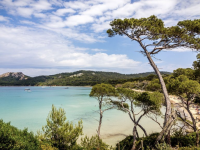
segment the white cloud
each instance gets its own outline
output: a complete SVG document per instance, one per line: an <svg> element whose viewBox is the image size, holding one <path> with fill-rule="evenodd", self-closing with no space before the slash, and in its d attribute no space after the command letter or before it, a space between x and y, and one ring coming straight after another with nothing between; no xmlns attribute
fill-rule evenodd
<svg viewBox="0 0 200 150"><path fill-rule="evenodd" d="M146 70L142 69L140 63L140 68L136 67L139 63L130 59L125 55L110 54L106 54L106 52L112 52L111 48L106 51L100 47L93 45L94 49L88 48L86 44L90 43L103 42L96 45L100 45L103 43L106 35L105 30L109 29L110 27L109 23L116 18L121 18L121 19L133 17L137 18L148 17L151 15L155 15L164 20L166 26L171 26L176 24L179 20L192 19L200 17L200 2L197 0L188 1L190 0L140 0L132 2L129 0L73 0L67 2L63 0L0 0L1 9L5 9L8 13L6 16L0 15L0 22L6 24L6 26L1 26L0 31L0 48L1 55L0 64L5 65L5 67L18 66L33 68L37 66L41 68L54 67L60 66L61 67L89 68L96 69L100 68L103 70L117 70L126 72L127 70L135 72L136 70L141 72L148 71L149 67L143 66ZM80 40L85 47L79 47L72 44L75 40L78 44ZM16 27L9 26L17 15L19 16L19 22L15 21L16 22L12 25ZM189 51L189 49L175 49L171 51L182 52ZM20 27L18 23L21 25L30 27ZM22 20L21 17L25 17Z"/></svg>
<svg viewBox="0 0 200 150"><path fill-rule="evenodd" d="M75 15L68 17L66 21L65 20L65 25L68 26L75 26L83 24L89 23L94 21L94 18L88 15Z"/></svg>
<svg viewBox="0 0 200 150"><path fill-rule="evenodd" d="M5 17L0 15L0 22L9 22L9 19L11 18Z"/></svg>
<svg viewBox="0 0 200 150"><path fill-rule="evenodd" d="M35 69L49 69L49 67L55 69L64 68L85 69L93 68L104 69L108 68L115 69L126 69L128 70L136 68L141 63L130 59L126 55L118 54L110 54L102 53L98 52L94 54L87 53L88 48L75 47L67 40L58 34L52 33L48 31L42 30L36 30L31 28L23 27L9 27L1 26L0 31L0 43L1 47L0 51L1 55L0 64L0 68L13 68L11 67L22 69L30 68ZM102 49L93 49L94 51L101 50L102 52Z"/></svg>
<svg viewBox="0 0 200 150"><path fill-rule="evenodd" d="M43 13L36 13L38 12L32 14L37 18L46 18L47 16Z"/></svg>
<svg viewBox="0 0 200 150"><path fill-rule="evenodd" d="M83 0L79 0L81 1L72 1L66 2L63 4L66 8L77 9L84 10L88 8L89 6L89 5L86 0L86 2Z"/></svg>
<svg viewBox="0 0 200 150"><path fill-rule="evenodd" d="M35 17L44 18L44 16L45 14L42 15L41 12L43 11L50 10L52 9L51 5L53 5L46 0L32 1L34 0L19 0L15 1L9 0L2 0L0 3L1 4L5 7L10 14L14 15L18 15L24 17L30 17L34 14Z"/></svg>
<svg viewBox="0 0 200 150"><path fill-rule="evenodd" d="M80 33L77 29L61 28L50 28L42 26L38 26L38 27L49 30L62 35L65 37L70 38L68 39L72 39L86 43L92 43L99 42L103 42L102 38L101 36L95 37L93 35L89 35L84 33Z"/></svg>
<svg viewBox="0 0 200 150"><path fill-rule="evenodd" d="M54 9L50 6L52 5L46 0L40 0L36 2L30 4L29 7L32 7L33 9L38 11L49 10Z"/></svg>
<svg viewBox="0 0 200 150"><path fill-rule="evenodd" d="M34 10L32 8L28 8L21 7L17 8L17 13L21 16L26 17L30 17L33 13Z"/></svg>
<svg viewBox="0 0 200 150"><path fill-rule="evenodd" d="M178 47L180 48L176 48L167 50L164 51L168 51L179 52L184 52L191 51L191 49L190 48Z"/></svg>
<svg viewBox="0 0 200 150"><path fill-rule="evenodd" d="M110 21L106 21L108 22L105 22L101 24L94 24L92 25L92 29L96 32L101 32L110 28Z"/></svg>
<svg viewBox="0 0 200 150"><path fill-rule="evenodd" d="M92 49L92 51L100 52L101 51L108 51L104 49L93 48L95 49Z"/></svg>
<svg viewBox="0 0 200 150"><path fill-rule="evenodd" d="M76 11L72 9L68 9L64 8L63 9L59 9L55 12L54 13L54 14L59 16L63 16L68 13L75 13Z"/></svg>

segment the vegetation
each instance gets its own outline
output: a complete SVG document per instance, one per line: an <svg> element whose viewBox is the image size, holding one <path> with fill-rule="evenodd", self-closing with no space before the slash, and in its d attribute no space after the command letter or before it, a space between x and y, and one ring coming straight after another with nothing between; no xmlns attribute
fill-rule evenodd
<svg viewBox="0 0 200 150"><path fill-rule="evenodd" d="M126 19L128 18L122 19L114 19L110 24L112 28L107 31L109 37L112 37L116 35L124 35L136 42L142 47L141 53L146 56L150 64L158 77L165 99L166 110L165 114L163 131L161 131L156 141L160 141L164 135L164 130L166 130L165 132L169 133L170 127L171 122L175 121L175 115L172 110L170 101L167 89L165 83L161 74L157 66L151 57L153 56L161 51L176 48L183 47L190 48L194 50L200 50L200 40L199 36L200 32L200 19L195 20L191 21L192 20L179 21L176 26L169 27L165 27L162 20L153 15L147 18L142 18L138 19L134 18ZM147 45L145 43L151 43ZM170 134L167 138L169 139Z"/></svg>
<svg viewBox="0 0 200 150"><path fill-rule="evenodd" d="M141 53L145 55L155 71L156 75L148 74L148 76L135 78L135 75L124 75L115 73L111 73L87 71L81 71L73 73L66 73L50 76L45 76L37 77L37 82L33 77L26 80L20 81L11 77L0 79L0 85L7 85L13 84L18 85L24 85L32 83L35 85L94 85L89 96L97 98L99 106L99 111L100 117L97 135L90 137L85 136L78 145L77 140L82 133L83 126L81 121L76 125L67 121L64 110L60 108L58 110L52 104L52 110L49 114L46 126L43 127L41 132L36 136L26 130L19 130L8 123L0 122L0 149L41 149L60 150L64 149L71 150L94 150L92 149L105 150L112 149L102 141L100 134L101 125L104 112L110 109L115 108L128 114L134 125L132 135L127 137L116 145L116 149L145 149L170 150L176 147L176 149L199 149L199 129L197 125L199 118L194 118L191 112L191 105L200 103L200 54L197 55L197 59L193 64L193 68L179 68L169 75L161 75L151 56L165 49L170 49L180 47L188 47L197 50L200 48L200 41L199 37L200 29L200 20L192 20L181 21L175 26L165 28L162 20L153 15L148 18L135 19L135 18L120 20L122 19L116 19L110 23L112 29L107 30L108 36L121 35L126 35L131 39L139 43L142 48ZM144 116L148 117L157 123L163 130L159 133L154 133L149 135L140 123L140 121ZM186 110L181 112L179 110L173 111L168 93L178 95L181 102L179 105ZM153 116L161 115L160 110L162 105L166 106L166 110L163 125L159 124ZM194 132L186 135L185 124L188 128L192 128ZM146 90L150 91L140 93L132 90L133 88ZM138 127L144 132L145 137L139 137ZM140 107L140 112L137 117L134 107ZM144 45L144 41L152 42L148 45ZM189 118L185 115L185 111L189 112ZM175 124L179 120L184 124Z"/></svg>
<svg viewBox="0 0 200 150"><path fill-rule="evenodd" d="M40 145L39 141L34 135L32 132L30 133L29 134L28 129L20 130L15 127L14 127L8 123L4 123L3 120L0 120L0 149L5 150L38 150L40 149Z"/></svg>
<svg viewBox="0 0 200 150"><path fill-rule="evenodd" d="M0 78L0 85L3 86L39 86L66 86L85 86L89 85L92 86L96 84L104 83L108 83L114 85L120 83L124 83L128 81L132 81L134 80L136 81L141 79L139 78L145 77L149 75L154 74L153 72L142 73L138 74L123 74L112 72L91 71L86 71L83 70L70 73L62 73L54 75L46 76L30 77L26 77L29 79L25 80L19 80L19 78L11 77L13 76L4 77ZM168 72L161 72L164 74L171 74Z"/></svg>
<svg viewBox="0 0 200 150"><path fill-rule="evenodd" d="M52 106L52 110L49 114L47 118L47 125L46 125L42 128L42 132L38 132L38 137L40 140L41 141L45 142L50 143L51 146L59 149L60 150L69 149L73 149L77 144L76 142L79 136L82 135L82 131L83 127L82 125L82 121L79 121L77 125L73 125L72 121L71 123L67 121L66 120L65 111L61 108L60 108L57 110L53 104Z"/></svg>
<svg viewBox="0 0 200 150"><path fill-rule="evenodd" d="M97 129L97 134L100 140L100 131L102 122L103 114L106 111L113 108L112 104L108 98L109 97L111 96L115 96L116 95L115 88L112 86L108 84L105 84L101 83L103 84L98 84L94 86L93 87L90 93L91 98L92 97L94 97L98 100L99 106L99 112L100 116L98 130ZM107 108L103 108L103 106L105 107Z"/></svg>
<svg viewBox="0 0 200 150"><path fill-rule="evenodd" d="M157 115L160 114L160 109L162 105L163 101L163 96L162 94L157 92L151 93L143 92L145 93L137 93L132 90L123 88L117 88L118 97L120 101L117 103L115 100L114 104L117 104L118 108L119 109L125 112L127 112L134 125L133 130L133 144L131 150L137 149L136 148L136 137L139 138L137 127L139 126L140 129L144 132L145 136L148 136L146 131L142 125L140 124L139 123L142 118L143 117L147 115L151 115L152 113ZM140 107L141 109L139 113L138 112L136 113L134 109L136 107ZM128 105L129 103L130 105L130 106ZM137 119L136 117L137 115Z"/></svg>
<svg viewBox="0 0 200 150"><path fill-rule="evenodd" d="M93 136L90 138L86 136L83 138L81 138L81 142L80 144L83 149L84 147L84 150L94 150L98 149L103 150L107 150L109 149L109 145L108 145L105 143L100 139L99 140L99 136Z"/></svg>

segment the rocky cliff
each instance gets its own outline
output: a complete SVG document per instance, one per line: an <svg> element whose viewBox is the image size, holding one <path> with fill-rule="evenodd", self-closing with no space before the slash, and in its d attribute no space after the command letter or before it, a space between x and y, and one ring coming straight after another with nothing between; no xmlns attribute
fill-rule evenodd
<svg viewBox="0 0 200 150"><path fill-rule="evenodd" d="M25 80L29 78L21 72L8 72L6 73L5 73L1 75L0 74L0 78L5 77L11 77L18 78L20 80Z"/></svg>

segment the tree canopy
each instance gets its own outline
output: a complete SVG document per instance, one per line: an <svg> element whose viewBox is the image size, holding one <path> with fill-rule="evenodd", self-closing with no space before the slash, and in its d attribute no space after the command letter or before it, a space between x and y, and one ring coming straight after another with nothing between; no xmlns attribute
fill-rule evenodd
<svg viewBox="0 0 200 150"><path fill-rule="evenodd" d="M152 54L156 54L162 50L165 49L170 49L180 47L184 47L191 48L196 50L200 50L200 40L199 36L200 32L200 19L180 21L176 26L166 27L165 27L163 22L162 20L157 18L157 17L153 15L147 18L142 18L138 19L134 18L126 19L128 18L122 19L114 19L110 24L112 28L112 29L107 30L108 36L111 37L118 34L119 35L125 35L129 37L131 39L137 41L142 41L147 39L154 42L147 45L142 45L146 47L145 48L149 47L153 47L153 49L148 53Z"/></svg>

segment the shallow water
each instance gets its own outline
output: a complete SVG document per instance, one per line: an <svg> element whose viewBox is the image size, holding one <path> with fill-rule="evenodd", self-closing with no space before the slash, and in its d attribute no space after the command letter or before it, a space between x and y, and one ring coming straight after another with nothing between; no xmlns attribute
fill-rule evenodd
<svg viewBox="0 0 200 150"><path fill-rule="evenodd" d="M91 87L69 87L68 89L64 89L67 87L0 87L0 119L2 119L6 122L11 122L11 125L13 125L20 129L27 127L29 131L36 133L37 130L41 130L42 126L46 125L46 119L51 109L53 103L57 108L62 107L66 112L67 120L72 121L76 124L81 118L83 121L83 129L85 134L90 136L96 134L96 130L98 126L98 121L99 115L96 111L98 110L98 104L96 99L88 96L91 90ZM133 125L127 114L118 110L109 110L104 113L101 131L102 138L109 144L114 145L118 141L122 139L127 135L130 135L132 131ZM160 127L147 118L143 118L140 124L144 125L149 134L156 131L160 131ZM26 88L30 88L30 91L25 91ZM142 137L142 133L140 130L140 134Z"/></svg>

